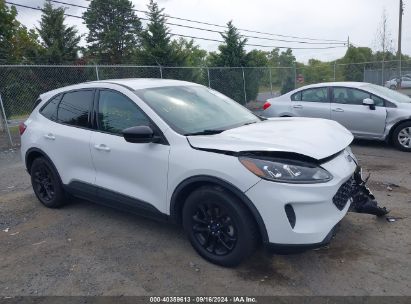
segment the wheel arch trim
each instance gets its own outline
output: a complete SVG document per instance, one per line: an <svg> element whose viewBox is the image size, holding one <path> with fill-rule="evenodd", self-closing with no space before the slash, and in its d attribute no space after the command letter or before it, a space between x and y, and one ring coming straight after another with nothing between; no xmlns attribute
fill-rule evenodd
<svg viewBox="0 0 411 304"><path fill-rule="evenodd" d="M30 169L31 163L29 167L29 156L33 153L40 154L42 158L43 157L48 161L55 171L61 183L62 181L62 180L58 171L52 160L50 158L44 151L38 148L33 147L29 149L28 149L25 154L25 165L28 172L30 175Z"/></svg>
<svg viewBox="0 0 411 304"><path fill-rule="evenodd" d="M181 219L181 209L184 203L178 199L188 190L190 194L190 186L194 186L196 184L214 184L222 187L226 189L242 201L253 217L253 218L257 224L260 234L263 243L268 243L269 240L266 228L263 220L259 212L255 206L249 198L239 189L235 186L229 182L217 177L205 175L196 175L188 178L184 180L175 188L171 197L170 204L170 215L172 220L176 223L180 223Z"/></svg>

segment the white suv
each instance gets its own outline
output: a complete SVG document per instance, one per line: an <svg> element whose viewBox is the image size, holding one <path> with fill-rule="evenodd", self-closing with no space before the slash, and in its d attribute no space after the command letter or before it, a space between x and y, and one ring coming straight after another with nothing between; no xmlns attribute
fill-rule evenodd
<svg viewBox="0 0 411 304"><path fill-rule="evenodd" d="M330 241L334 227L345 215L350 206L353 175L358 165L349 148L353 135L339 124L330 120L303 118L284 118L266 119L258 117L224 95L200 85L174 80L142 79L124 79L84 83L55 90L41 95L33 112L20 128L22 144L21 150L36 196L47 207L60 207L72 196L89 200L149 216L154 216L182 224L193 246L201 256L214 263L227 266L235 265L252 253L259 243L269 244L273 247L318 246Z"/></svg>

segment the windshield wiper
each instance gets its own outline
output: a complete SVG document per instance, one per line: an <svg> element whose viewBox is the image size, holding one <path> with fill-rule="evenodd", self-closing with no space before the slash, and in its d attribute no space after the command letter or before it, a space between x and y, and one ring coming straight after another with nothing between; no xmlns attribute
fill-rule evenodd
<svg viewBox="0 0 411 304"><path fill-rule="evenodd" d="M203 135L212 135L221 133L225 131L226 130L220 130L214 129L216 130L211 129L207 130L207 129L202 131L190 133L183 134L186 136L190 136Z"/></svg>

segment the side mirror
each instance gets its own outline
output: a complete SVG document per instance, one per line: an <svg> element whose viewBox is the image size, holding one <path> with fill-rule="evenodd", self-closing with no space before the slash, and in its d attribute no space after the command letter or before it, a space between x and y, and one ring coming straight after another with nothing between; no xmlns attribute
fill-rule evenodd
<svg viewBox="0 0 411 304"><path fill-rule="evenodd" d="M156 142L160 140L160 137L155 136L154 132L151 127L147 126L134 126L136 127L131 127L123 130L122 133L124 138L127 142L134 143L147 143Z"/></svg>
<svg viewBox="0 0 411 304"><path fill-rule="evenodd" d="M363 105L369 106L371 110L375 110L375 103L373 99L369 98L365 98L363 101Z"/></svg>

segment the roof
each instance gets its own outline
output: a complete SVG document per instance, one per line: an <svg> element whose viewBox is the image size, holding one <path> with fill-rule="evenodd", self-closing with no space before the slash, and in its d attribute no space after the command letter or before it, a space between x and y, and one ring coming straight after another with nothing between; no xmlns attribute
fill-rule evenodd
<svg viewBox="0 0 411 304"><path fill-rule="evenodd" d="M94 85L103 84L115 84L128 87L130 90L135 90L158 87L175 86L188 86L186 85L194 86L192 85L199 86L199 84L184 81L167 79L143 78L128 78L124 79L111 79L95 81L81 83L64 87L59 88L51 91L46 92L40 95L42 99L47 99L56 94L70 90L78 89L88 87L90 87L90 84Z"/></svg>
<svg viewBox="0 0 411 304"><path fill-rule="evenodd" d="M191 82L177 80L167 79L143 78L127 78L125 79L114 79L95 81L88 83L108 83L117 84L121 85L126 86L134 90L150 88L158 87L171 86L176 86L199 85Z"/></svg>
<svg viewBox="0 0 411 304"><path fill-rule="evenodd" d="M302 88L323 87L321 86L341 86L357 88L368 85L370 83L362 82L325 82L321 83L317 83L301 87Z"/></svg>

